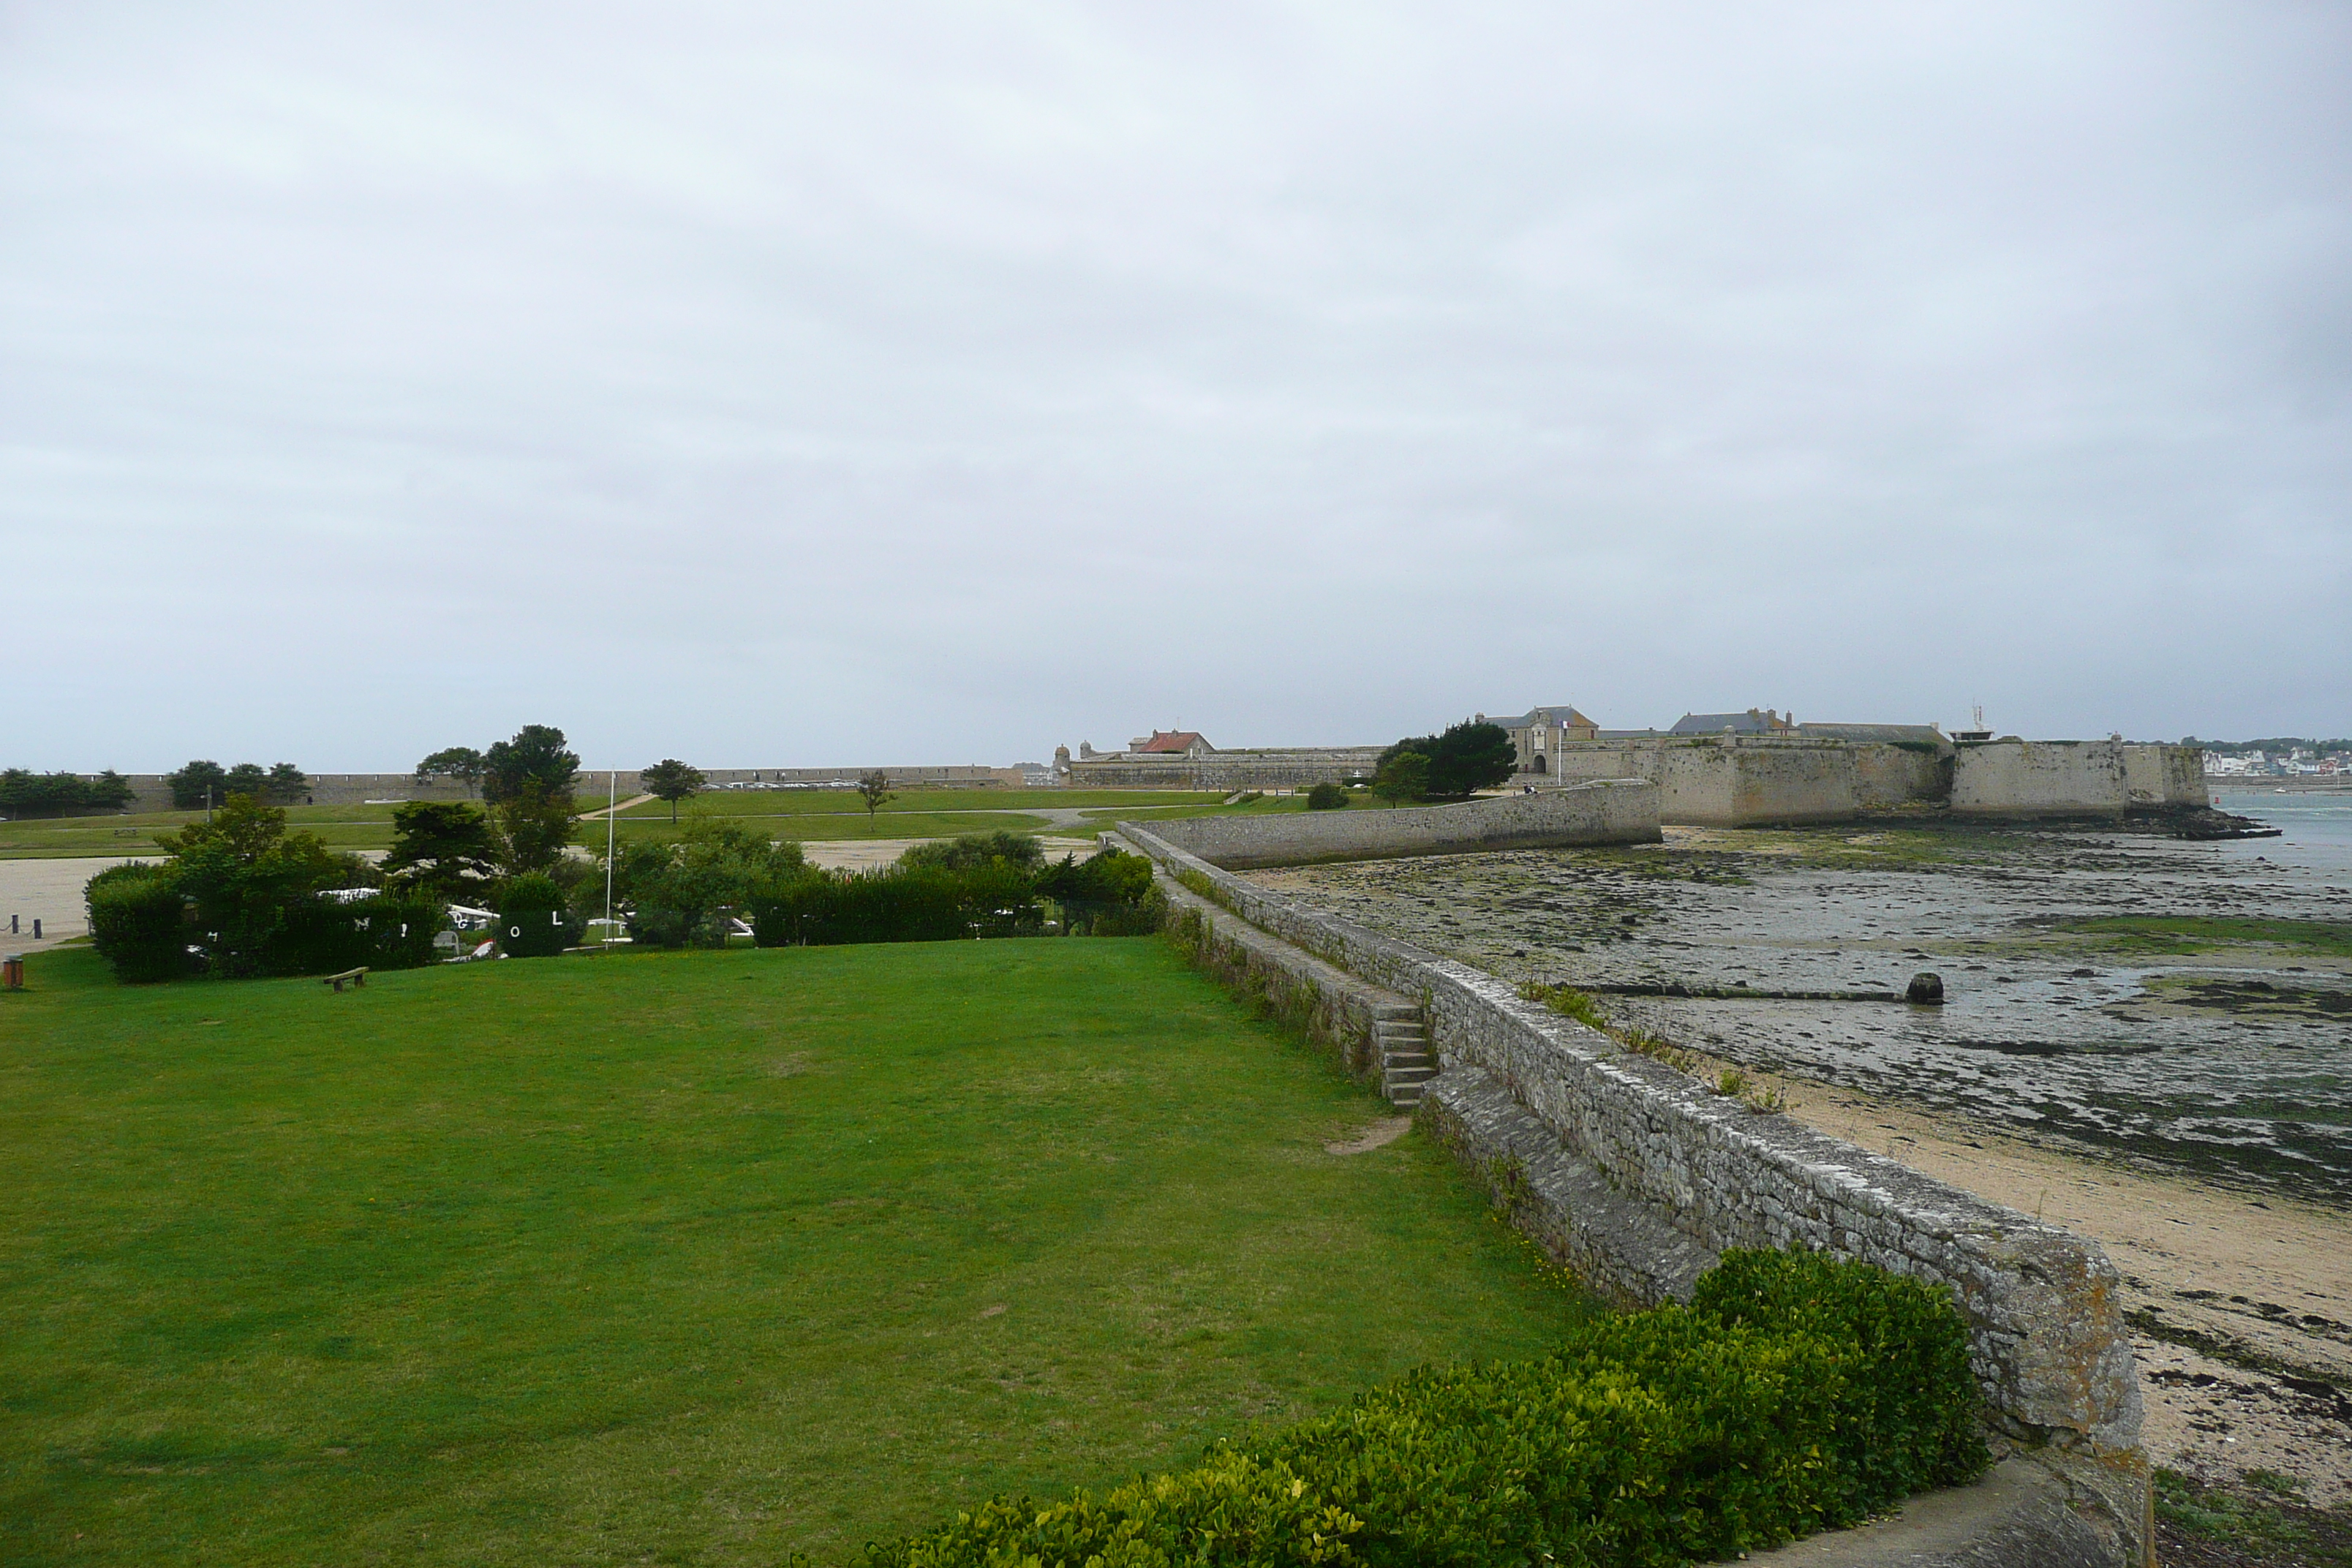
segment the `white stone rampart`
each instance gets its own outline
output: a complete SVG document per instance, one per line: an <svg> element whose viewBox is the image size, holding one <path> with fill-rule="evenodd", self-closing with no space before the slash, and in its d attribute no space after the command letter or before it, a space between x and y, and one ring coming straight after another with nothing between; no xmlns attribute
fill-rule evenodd
<svg viewBox="0 0 2352 1568"><path fill-rule="evenodd" d="M1070 763L1068 783L1074 787L1200 790L1296 789L1328 782L1342 783L1371 777L1377 770L1381 746L1316 748L1262 748L1189 753L1120 752L1080 757Z"/></svg>
<svg viewBox="0 0 2352 1568"><path fill-rule="evenodd" d="M1971 1330L1974 1364L1992 1413L2012 1436L2070 1449L2114 1478L2125 1494L2145 1484L2138 1386L2113 1266L2097 1246L1777 1115L1759 1114L1516 994L1498 979L1276 895L1182 850L1151 829L1123 823L1124 837L1196 892L1205 890L1234 916L1380 988L1421 999L1442 1069L1429 1101L1442 1119L1450 1098L1470 1111L1501 1095L1537 1121L1569 1160L1591 1166L1612 1191L1706 1250L1801 1244L1949 1285ZM1661 1270L1656 1258L1566 1247L1601 1288L1638 1299L1653 1295L1686 1270Z"/></svg>
<svg viewBox="0 0 2352 1568"><path fill-rule="evenodd" d="M2209 805L2200 752L2195 747L2125 742L2000 742L1951 744L1837 740L1821 737L1725 735L1683 738L1653 736L1564 744L1556 751L1554 776L1521 775L1537 786L1606 777L1644 778L1659 784L1661 821L1676 826L1733 826L1849 820L1864 813L1909 805L1947 805L1957 814L2021 817L2121 816Z"/></svg>
<svg viewBox="0 0 2352 1568"><path fill-rule="evenodd" d="M2122 816L2131 812L2210 805L2199 749L2188 746L2110 742L1999 742L1963 743L1955 758L1949 806L1956 814L2002 816Z"/></svg>
<svg viewBox="0 0 2352 1568"><path fill-rule="evenodd" d="M1562 789L1477 799L1454 805L1390 810L1372 808L1171 819L1155 823L1151 829L1161 840L1222 867L1246 868L1537 847L1659 841L1658 787L1640 779L1590 781Z"/></svg>

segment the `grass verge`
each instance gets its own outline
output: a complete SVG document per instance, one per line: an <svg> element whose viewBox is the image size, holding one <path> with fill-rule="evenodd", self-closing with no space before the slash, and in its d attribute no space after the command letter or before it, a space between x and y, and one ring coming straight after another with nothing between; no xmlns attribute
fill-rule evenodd
<svg viewBox="0 0 2352 1568"><path fill-rule="evenodd" d="M0 1005L0 1559L20 1563L773 1563L795 1549L833 1560L1001 1489L1053 1495L1179 1464L1251 1421L1311 1415L1422 1362L1538 1354L1585 1310L1541 1275L1439 1152L1414 1137L1342 1159L1321 1146L1371 1117L1373 1103L1151 941L1039 940L527 961L392 973L341 996L301 980L119 988L88 951L35 954L29 989Z"/></svg>

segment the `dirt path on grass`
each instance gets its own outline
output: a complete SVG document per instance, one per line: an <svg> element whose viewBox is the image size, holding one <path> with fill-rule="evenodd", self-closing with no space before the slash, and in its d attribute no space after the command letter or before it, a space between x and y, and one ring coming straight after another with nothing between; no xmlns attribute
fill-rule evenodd
<svg viewBox="0 0 2352 1568"><path fill-rule="evenodd" d="M1838 1088L1775 1077L1797 1120L1976 1194L2100 1242L2123 1275L2147 1405L2145 1441L2155 1462L2212 1481L2235 1481L2246 1469L2263 1468L2300 1479L2313 1503L2334 1509L2352 1504L2352 1215L2274 1196L2249 1194L2047 1150L1949 1115L1932 1115Z"/></svg>

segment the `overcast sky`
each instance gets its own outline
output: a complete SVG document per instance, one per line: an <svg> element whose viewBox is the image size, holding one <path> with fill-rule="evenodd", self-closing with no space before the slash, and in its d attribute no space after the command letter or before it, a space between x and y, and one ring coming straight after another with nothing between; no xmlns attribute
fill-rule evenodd
<svg viewBox="0 0 2352 1568"><path fill-rule="evenodd" d="M1013 762L1181 723L1223 745L1386 741L1468 714L1570 701L1612 727L1759 704L1820 720L1987 721L2031 736L2352 732L2352 8L2341 5L116 5L0 4L0 764L154 771L198 755L359 772L554 722L595 765Z"/></svg>

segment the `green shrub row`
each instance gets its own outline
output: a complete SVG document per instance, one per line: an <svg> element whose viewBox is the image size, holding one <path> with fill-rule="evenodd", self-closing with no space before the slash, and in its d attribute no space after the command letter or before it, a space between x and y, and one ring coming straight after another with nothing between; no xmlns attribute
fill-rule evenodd
<svg viewBox="0 0 2352 1568"><path fill-rule="evenodd" d="M761 946L817 945L1036 935L1044 932L1050 905L1065 932L1100 935L1148 934L1158 930L1166 913L1165 899L1153 888L1150 863L1139 856L1108 849L1081 863L1071 858L1049 867L1026 836L972 837L911 851L896 866L863 873L810 871L768 885L749 900L755 938Z"/></svg>
<svg viewBox="0 0 2352 1568"><path fill-rule="evenodd" d="M85 889L93 946L110 963L119 979L127 983L152 983L181 977L202 966L200 959L190 954L190 906L178 889L177 879L166 867L134 862L111 868L93 877Z"/></svg>
<svg viewBox="0 0 2352 1568"><path fill-rule="evenodd" d="M205 923L206 908L187 889L176 866L132 864L110 868L92 879L86 892L93 945L126 984L167 981L210 970L224 973L280 975L333 973L362 966L380 969L415 967L431 963L433 937L447 923L442 903L428 894L379 892L342 901L303 891L266 906L238 910L233 947Z"/></svg>
<svg viewBox="0 0 2352 1568"><path fill-rule="evenodd" d="M1423 1369L1360 1397L1328 1415L1212 1449L1199 1467L1050 1505L999 1497L935 1531L866 1549L867 1568L1354 1564L1383 1568L1481 1568L1546 1563L1651 1568L1725 1558L1863 1520L1916 1490L1963 1481L1987 1464L1964 1327L1942 1289L1808 1253L1735 1252L1701 1281L1694 1301L1584 1324L1553 1354L1532 1361Z"/></svg>
<svg viewBox="0 0 2352 1568"><path fill-rule="evenodd" d="M960 871L919 865L859 874L815 873L754 900L752 923L759 946L825 945L1039 934L1044 919L1031 877L1020 868L999 863Z"/></svg>

